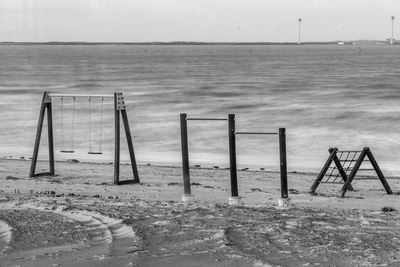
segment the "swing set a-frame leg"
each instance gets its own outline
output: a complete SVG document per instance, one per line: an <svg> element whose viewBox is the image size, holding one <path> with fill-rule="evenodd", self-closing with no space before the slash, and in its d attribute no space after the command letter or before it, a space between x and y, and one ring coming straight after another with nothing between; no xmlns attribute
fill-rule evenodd
<svg viewBox="0 0 400 267"><path fill-rule="evenodd" d="M114 103L115 109L114 107L115 117L115 147L114 170L114 184L120 185L127 184L136 183L140 183L140 181L134 152L132 138L128 121L126 109L122 93L118 92L114 94ZM120 115L122 118L129 152L132 169L134 179L120 181L120 174L119 170L120 162Z"/></svg>
<svg viewBox="0 0 400 267"><path fill-rule="evenodd" d="M54 158L54 149L52 117L52 110L51 99L48 95L48 92L43 92L42 100L40 110L39 118L36 135L34 148L29 175L30 178L40 175L55 175ZM47 116L48 138L49 160L49 164L50 172L46 173L35 174L36 166L38 158L39 149L41 138L42 129L46 111L47 111Z"/></svg>

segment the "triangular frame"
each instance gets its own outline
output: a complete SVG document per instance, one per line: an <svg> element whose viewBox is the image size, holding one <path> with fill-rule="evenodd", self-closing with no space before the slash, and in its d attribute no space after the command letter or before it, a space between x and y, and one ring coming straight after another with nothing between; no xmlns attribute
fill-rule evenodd
<svg viewBox="0 0 400 267"><path fill-rule="evenodd" d="M109 96L114 98L115 139L114 154L114 184L119 185L135 183L140 183L133 145L124 99L122 92L115 92L113 96ZM52 113L52 100L50 92L45 91L43 93L39 116L34 148L29 176L31 178L46 175L55 175L54 152L53 122ZM133 175L134 179L124 180L120 181L120 116L122 119L124 128L129 152ZM49 160L49 172L41 173L35 173L43 126L46 112L47 114L48 138Z"/></svg>
<svg viewBox="0 0 400 267"><path fill-rule="evenodd" d="M347 176L345 171L344 171L339 159L337 156L338 148L329 148L330 155L310 189L310 193L314 194L330 166L332 162L334 162L344 182L344 184L341 190L341 197L343 198L348 190L352 191L353 189L351 184L355 177L362 163L367 156L371 164L388 195L393 193L388 183L373 155L369 147L364 147L359 156L350 174Z"/></svg>

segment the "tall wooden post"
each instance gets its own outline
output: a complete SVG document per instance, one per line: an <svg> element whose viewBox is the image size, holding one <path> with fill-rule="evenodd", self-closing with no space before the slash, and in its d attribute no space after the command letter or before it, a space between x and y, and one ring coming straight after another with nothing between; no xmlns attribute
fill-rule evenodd
<svg viewBox="0 0 400 267"><path fill-rule="evenodd" d="M49 98L49 102L47 104L47 114L48 134L48 141L49 159L50 175L54 175L55 174L54 157L54 148L53 129L52 111L52 107L51 98Z"/></svg>
<svg viewBox="0 0 400 267"><path fill-rule="evenodd" d="M288 198L288 191L287 170L287 166L286 145L286 129L284 128L279 128L279 139L280 159L280 163L281 193L281 198Z"/></svg>
<svg viewBox="0 0 400 267"><path fill-rule="evenodd" d="M114 157L114 184L118 184L119 180L120 168L119 170L120 164L120 111L118 105L118 92L114 93L114 110L115 130L114 128L115 136Z"/></svg>
<svg viewBox="0 0 400 267"><path fill-rule="evenodd" d="M130 130L129 123L127 115L126 107L123 95L121 92L115 92L114 95L115 129L115 144L114 167L114 183L118 185L122 185L136 183L140 183L138 171L133 145L132 136ZM127 141L128 149L130 157L132 171L133 173L134 179L120 180L120 116L121 116L123 123L124 128Z"/></svg>
<svg viewBox="0 0 400 267"><path fill-rule="evenodd" d="M191 193L190 177L189 160L188 144L187 127L187 114L185 113L181 113L180 116L181 139L182 161L183 176L184 190L184 194L189 196Z"/></svg>
<svg viewBox="0 0 400 267"><path fill-rule="evenodd" d="M234 197L238 197L238 190L237 173L236 152L236 144L235 123L235 114L229 114L228 117L228 127L229 145L230 167L231 192L231 196Z"/></svg>
<svg viewBox="0 0 400 267"><path fill-rule="evenodd" d="M29 175L30 178L34 177L35 175L36 166L38 158L39 148L40 144L43 125L46 110L47 110L48 128L48 134L49 156L49 162L50 172L45 174L51 175L55 175L54 160L54 151L53 136L52 113L51 99L48 94L50 93L46 92L43 92L40 110L35 141L34 148Z"/></svg>

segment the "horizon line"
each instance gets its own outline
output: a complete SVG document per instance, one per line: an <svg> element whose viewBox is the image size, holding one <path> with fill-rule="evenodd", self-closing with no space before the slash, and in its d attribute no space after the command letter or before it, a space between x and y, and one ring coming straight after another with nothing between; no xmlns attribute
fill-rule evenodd
<svg viewBox="0 0 400 267"><path fill-rule="evenodd" d="M140 42L112 41L108 41L104 42L100 41L0 41L0 45L5 45L9 44L20 45L28 44L36 45L34 44L61 45L105 45L109 44L120 45L299 45L297 41L289 42L280 42L258 41L251 41L247 42L243 41L239 42L235 41L219 42L193 41L146 41ZM344 45L350 45L359 43L378 44L390 44L390 41L385 40L363 39L362 40L344 41L336 40L338 41L307 41L301 42L301 45L320 44L338 44L342 41ZM400 44L397 41L392 44Z"/></svg>

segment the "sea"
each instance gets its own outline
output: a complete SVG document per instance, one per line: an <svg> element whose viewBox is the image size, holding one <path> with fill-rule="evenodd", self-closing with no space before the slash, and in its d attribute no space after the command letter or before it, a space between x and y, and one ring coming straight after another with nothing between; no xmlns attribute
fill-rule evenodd
<svg viewBox="0 0 400 267"><path fill-rule="evenodd" d="M137 161L141 164L181 166L180 113L187 113L187 117L227 118L228 114L236 114L236 131L277 132L279 128L286 128L288 171L319 171L329 155L328 148L335 147L344 150L360 150L364 147L370 148L383 172L388 175L400 175L400 46L377 45L6 45L0 45L0 157L29 159L32 155L43 91L59 94L111 95L115 92L123 92ZM83 161L111 162L114 155L114 121L113 100L109 98L79 96L74 98L67 96L52 98L55 155L57 160L76 159ZM189 154L191 165L229 167L227 121L188 121ZM239 168L279 170L279 154L278 137L274 135L237 135L237 159ZM40 159L48 159L46 120L40 146ZM124 131L121 127L121 155L123 162L129 159ZM88 154L88 152L102 152L102 154ZM74 153L62 153L66 150Z"/></svg>

